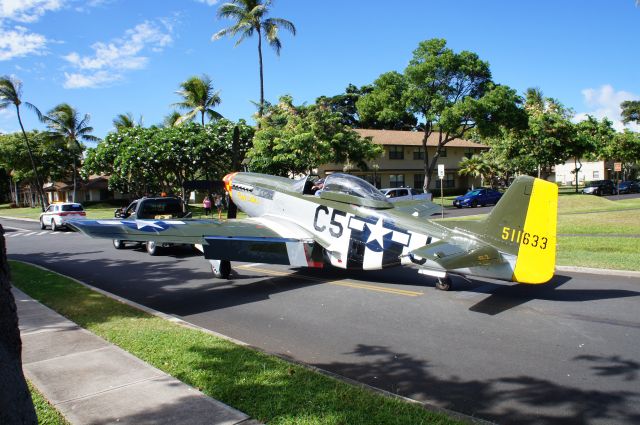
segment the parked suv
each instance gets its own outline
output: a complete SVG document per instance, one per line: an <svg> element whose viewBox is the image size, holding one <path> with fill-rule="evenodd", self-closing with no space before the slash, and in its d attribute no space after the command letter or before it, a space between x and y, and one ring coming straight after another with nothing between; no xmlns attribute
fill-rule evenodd
<svg viewBox="0 0 640 425"><path fill-rule="evenodd" d="M596 180L590 182L586 184L582 191L583 194L591 194L599 196L606 195L613 195L617 193L615 185L611 180Z"/></svg>
<svg viewBox="0 0 640 425"><path fill-rule="evenodd" d="M158 219L187 218L191 216L191 212L184 212L182 202L179 198L173 197L160 197L146 198L147 197L133 201L130 205L125 208L119 208L114 211L114 216L117 218L129 219L133 220L140 219ZM164 243L160 245L153 241L149 241L145 243L147 252L151 255L158 255L160 248L172 246L174 244ZM113 244L116 249L121 249L125 247L125 243L130 241L114 239ZM141 242L135 242L137 245Z"/></svg>
<svg viewBox="0 0 640 425"><path fill-rule="evenodd" d="M49 205L45 212L41 213L39 218L41 230L45 228L50 225L52 232L66 226L66 221L72 219L82 219L86 217L86 213L82 205L78 203L55 203L50 205Z"/></svg>

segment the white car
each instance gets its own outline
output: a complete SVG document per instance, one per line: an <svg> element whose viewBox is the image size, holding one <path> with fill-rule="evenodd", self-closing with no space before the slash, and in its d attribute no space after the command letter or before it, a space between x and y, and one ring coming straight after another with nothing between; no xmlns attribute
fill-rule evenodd
<svg viewBox="0 0 640 425"><path fill-rule="evenodd" d="M50 205L40 216L40 226L42 230L49 226L53 232L66 225L66 221L72 219L81 219L86 217L86 213L82 205L78 203L56 203Z"/></svg>
<svg viewBox="0 0 640 425"><path fill-rule="evenodd" d="M394 202L398 201L419 200L423 200L432 201L432 194L430 193L425 194L418 190L411 188L403 187L398 188L384 188L380 190L385 196L389 201Z"/></svg>

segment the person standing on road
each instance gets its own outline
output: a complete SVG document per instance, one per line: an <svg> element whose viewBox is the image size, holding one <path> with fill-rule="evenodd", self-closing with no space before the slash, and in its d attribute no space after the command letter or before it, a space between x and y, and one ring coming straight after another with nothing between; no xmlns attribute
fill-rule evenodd
<svg viewBox="0 0 640 425"><path fill-rule="evenodd" d="M203 201L203 206L205 214L205 216L208 216L211 212L211 200L209 196L210 195L206 195Z"/></svg>

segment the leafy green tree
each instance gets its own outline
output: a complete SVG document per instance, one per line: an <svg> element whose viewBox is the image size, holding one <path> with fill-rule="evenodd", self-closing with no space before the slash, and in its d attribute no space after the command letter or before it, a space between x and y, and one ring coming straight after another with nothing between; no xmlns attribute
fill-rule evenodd
<svg viewBox="0 0 640 425"><path fill-rule="evenodd" d="M134 118L132 113L128 112L125 114L119 114L114 118L112 122L115 129L119 131L125 128L132 128L138 126L143 126L143 119L141 115L137 123Z"/></svg>
<svg viewBox="0 0 640 425"><path fill-rule="evenodd" d="M249 167L253 171L286 176L310 172L319 165L329 163L348 163L363 169L367 168L366 161L379 157L382 151L381 147L373 144L369 139L362 138L352 129L343 123L342 115L323 105L294 106L291 96L282 96L279 103L266 110L254 139L254 145L247 155L250 160Z"/></svg>
<svg viewBox="0 0 640 425"><path fill-rule="evenodd" d="M576 136L569 147L569 154L574 160L575 190L578 194L578 175L582 165L581 158L593 159L604 154L605 148L609 143L609 141L615 137L615 131L612 125L612 122L605 118L600 121L589 115L587 119L576 124Z"/></svg>
<svg viewBox="0 0 640 425"><path fill-rule="evenodd" d="M258 39L258 48L260 83L260 102L257 116L262 117L265 106L264 93L264 76L262 46L262 36L279 56L282 44L278 35L280 28L291 32L295 37L296 29L293 23L285 19L279 18L267 18L272 4L272 0L232 0L231 2L221 5L217 13L219 18L231 19L235 21L233 25L219 31L213 35L212 40L217 40L228 35L232 37L239 35L236 46L246 39L256 34Z"/></svg>
<svg viewBox="0 0 640 425"><path fill-rule="evenodd" d="M321 96L316 99L316 104L327 107L333 112L341 113L343 125L344 124L353 128L367 128L366 125L361 124L357 108L356 106L357 102L362 96L371 92L373 88L371 85L366 85L359 88L353 84L349 84L343 94L339 94L331 97Z"/></svg>
<svg viewBox="0 0 640 425"><path fill-rule="evenodd" d="M626 129L621 133L617 133L612 137L607 140L602 150L603 157L618 162L622 162L623 170L625 177L637 171L637 165L640 160L640 133L634 132Z"/></svg>
<svg viewBox="0 0 640 425"><path fill-rule="evenodd" d="M0 77L0 110L6 109L11 105L15 106L17 116L26 147L28 152L35 179L35 184L37 188L37 192L41 201L42 212L48 204L43 188L43 182L40 176L36 162L33 155L33 151L23 125L20 112L20 105L23 103L21 99L22 85L21 81L8 76ZM40 118L41 114L37 107L28 102L23 102L26 106L36 112Z"/></svg>
<svg viewBox="0 0 640 425"><path fill-rule="evenodd" d="M97 137L92 135L93 127L89 126L90 117L87 113L81 118L80 113L74 108L66 103L61 103L49 111L42 119L49 129L48 135L53 138L63 140L72 156L73 180L73 201L77 202L76 192L77 188L77 167L84 149L80 141L99 141Z"/></svg>
<svg viewBox="0 0 640 425"><path fill-rule="evenodd" d="M622 113L622 121L626 124L631 122L635 122L640 124L640 101L625 101L621 103Z"/></svg>
<svg viewBox="0 0 640 425"><path fill-rule="evenodd" d="M358 112L360 116L361 126L365 128L399 130L411 130L415 128L417 120L414 114L407 109L404 97L408 90L408 84L405 76L397 72L388 72L383 74L374 81L372 90L367 95L360 98L356 104Z"/></svg>
<svg viewBox="0 0 640 425"><path fill-rule="evenodd" d="M379 84L374 84L374 90L359 100L358 110L362 117L384 118L388 115L397 117L403 104L407 112L423 119L419 126L424 134L422 144L425 152L424 167L425 178L424 189L428 189L439 155L446 144L457 138L467 138L473 131L484 137L498 135L502 127L526 127L526 116L520 105L522 101L515 91L505 86L497 85L492 81L488 63L479 59L475 53L464 51L457 53L446 47L446 41L442 39L431 39L420 43L413 53L413 57L402 75L395 73L382 74ZM430 136L437 131L437 151L430 159L426 144ZM390 100L373 102L378 107L365 112L364 107L370 100L377 98ZM402 99L402 103L394 103L398 96Z"/></svg>
<svg viewBox="0 0 640 425"><path fill-rule="evenodd" d="M72 166L71 161L72 157L67 148L66 142L48 137L46 133L33 131L27 133L29 140L33 141L31 154L39 165L39 173L41 177L51 180L64 180L68 178ZM0 136L0 167L6 170L14 182L27 182L32 187L36 187L36 178L31 163L29 152L24 142L23 134L13 133Z"/></svg>
<svg viewBox="0 0 640 425"><path fill-rule="evenodd" d="M191 77L180 85L181 89L175 92L183 97L183 101L173 105L183 109L189 109L189 111L178 119L174 124L179 124L185 121L192 121L196 115L200 113L203 128L205 124L204 118L206 114L210 120L217 120L223 117L213 109L221 103L221 99L218 92L214 92L212 81L206 74L201 77Z"/></svg>
<svg viewBox="0 0 640 425"><path fill-rule="evenodd" d="M184 181L202 178L221 179L229 170L234 158L234 132L238 133L238 140L235 144L236 154L242 160L251 143L254 130L243 121L236 123L223 119L202 126L190 123L174 127L130 128L117 133L109 133L97 147L88 150L83 173L104 173L110 175L109 185L111 189L138 196L156 192L180 193L184 198Z"/></svg>

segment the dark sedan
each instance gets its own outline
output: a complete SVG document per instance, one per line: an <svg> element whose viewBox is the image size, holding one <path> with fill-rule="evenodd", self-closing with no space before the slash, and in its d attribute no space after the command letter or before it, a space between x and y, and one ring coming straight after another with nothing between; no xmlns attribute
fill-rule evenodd
<svg viewBox="0 0 640 425"><path fill-rule="evenodd" d="M479 205L484 206L491 204L496 204L500 200L502 193L496 190L489 188L478 188L470 191L464 195L456 197L452 204L458 208L467 207L475 208Z"/></svg>
<svg viewBox="0 0 640 425"><path fill-rule="evenodd" d="M618 194L635 193L640 193L640 183L635 181L623 181L618 184Z"/></svg>

